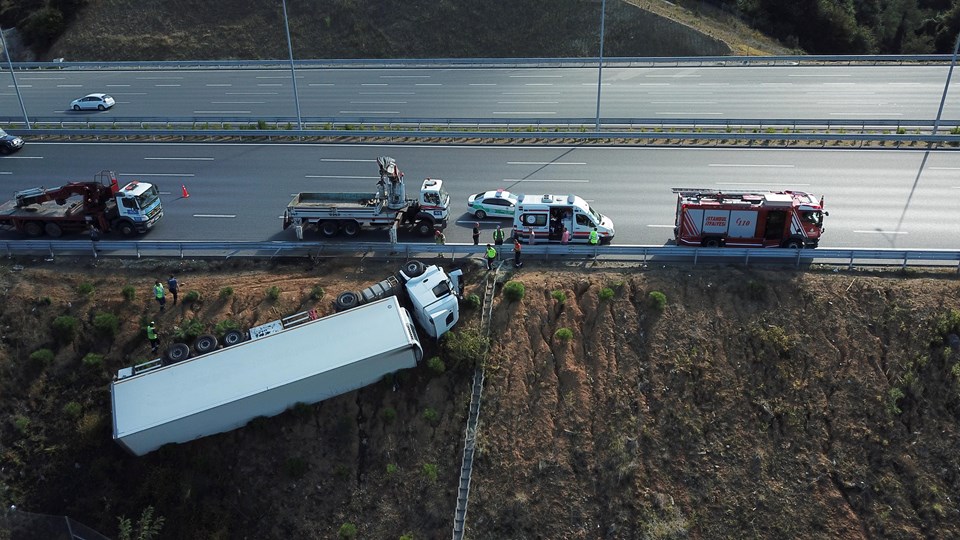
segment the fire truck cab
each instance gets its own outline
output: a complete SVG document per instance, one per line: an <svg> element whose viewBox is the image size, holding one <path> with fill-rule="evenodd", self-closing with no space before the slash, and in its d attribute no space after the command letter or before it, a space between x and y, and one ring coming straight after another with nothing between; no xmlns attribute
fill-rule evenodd
<svg viewBox="0 0 960 540"><path fill-rule="evenodd" d="M713 247L763 247L816 248L824 230L823 217L829 214L823 211L823 198L817 199L809 193L789 190L760 192L740 191L723 191L701 188L672 188L678 197L674 233L677 245Z"/></svg>

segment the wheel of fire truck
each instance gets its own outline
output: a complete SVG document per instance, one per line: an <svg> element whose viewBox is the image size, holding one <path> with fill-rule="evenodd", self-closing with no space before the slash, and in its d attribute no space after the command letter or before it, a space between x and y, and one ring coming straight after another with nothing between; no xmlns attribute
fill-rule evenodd
<svg viewBox="0 0 960 540"><path fill-rule="evenodd" d="M722 239L718 237L707 237L702 240L701 245L704 247L709 247L713 248L722 246Z"/></svg>
<svg viewBox="0 0 960 540"><path fill-rule="evenodd" d="M183 343L174 343L167 349L166 358L170 363L174 363L182 361L186 359L190 356L190 347Z"/></svg>
<svg viewBox="0 0 960 540"><path fill-rule="evenodd" d="M360 298L356 292L350 291L339 294L335 301L335 306L337 311L344 311L355 307L359 304Z"/></svg>
<svg viewBox="0 0 960 540"><path fill-rule="evenodd" d="M198 336L194 344L195 351L199 354L206 354L213 351L217 348L218 342L217 338L213 335L209 334Z"/></svg>
<svg viewBox="0 0 960 540"><path fill-rule="evenodd" d="M63 232L61 227L57 223L53 222L49 222L44 225L44 232L51 237L58 238L62 236Z"/></svg>
<svg viewBox="0 0 960 540"><path fill-rule="evenodd" d="M486 213L482 210L477 209L474 215L478 219L483 219L486 217Z"/></svg>
<svg viewBox="0 0 960 540"><path fill-rule="evenodd" d="M329 221L324 221L319 224L318 228L321 234L326 237L333 237L338 233L339 227L337 221L327 220Z"/></svg>
<svg viewBox="0 0 960 540"><path fill-rule="evenodd" d="M223 341L224 346L227 347L235 345L240 343L244 341L244 334L239 330L230 330L224 334Z"/></svg>
<svg viewBox="0 0 960 540"><path fill-rule="evenodd" d="M412 278L420 276L425 270L425 265L420 261L416 260L412 260L405 263L403 267L403 272L407 277Z"/></svg>
<svg viewBox="0 0 960 540"><path fill-rule="evenodd" d="M40 237L43 233L43 228L41 224L37 222L30 221L23 224L23 230L26 235L30 237Z"/></svg>
<svg viewBox="0 0 960 540"><path fill-rule="evenodd" d="M416 225L415 229L418 234L423 237L432 236L434 233L434 222L431 220L420 220Z"/></svg>
<svg viewBox="0 0 960 540"><path fill-rule="evenodd" d="M794 249L803 249L803 241L800 239L792 238L785 241L783 245L785 248Z"/></svg>
<svg viewBox="0 0 960 540"><path fill-rule="evenodd" d="M112 225L113 229L119 231L122 236L128 237L132 236L136 233L136 229L132 222L125 219L119 219L114 221Z"/></svg>
<svg viewBox="0 0 960 540"><path fill-rule="evenodd" d="M358 235L361 229L360 224L353 220L347 220L340 223L340 227L345 235L348 237L354 237Z"/></svg>

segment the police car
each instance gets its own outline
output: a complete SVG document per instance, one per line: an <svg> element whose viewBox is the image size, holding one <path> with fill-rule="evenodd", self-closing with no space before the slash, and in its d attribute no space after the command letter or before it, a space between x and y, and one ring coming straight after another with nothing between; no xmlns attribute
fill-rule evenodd
<svg viewBox="0 0 960 540"><path fill-rule="evenodd" d="M498 218L513 218L517 202L517 196L509 192L502 189L491 191L471 195L468 199L468 208L470 213L474 215L477 219L483 219L488 216Z"/></svg>

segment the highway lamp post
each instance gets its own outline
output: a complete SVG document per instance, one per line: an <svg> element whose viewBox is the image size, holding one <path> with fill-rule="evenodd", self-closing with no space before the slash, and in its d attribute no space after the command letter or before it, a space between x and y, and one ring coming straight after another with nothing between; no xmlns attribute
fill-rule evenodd
<svg viewBox="0 0 960 540"><path fill-rule="evenodd" d="M600 30L599 56L598 67L598 82L597 93L596 116L596 130L599 134L601 128L600 123L601 90L602 82L602 70L603 60L604 40L605 18L605 0L602 0L601 5Z"/></svg>
<svg viewBox="0 0 960 540"><path fill-rule="evenodd" d="M298 129L302 131L303 129L302 119L299 101L298 92L292 48L292 44L290 35L286 4L285 0L282 0L286 37L287 41L293 87L294 96L296 105L298 124Z"/></svg>
<svg viewBox="0 0 960 540"><path fill-rule="evenodd" d="M13 81L15 90L21 107L25 122L26 128L30 131L31 127L19 87L17 83L10 53L6 45L2 27L0 27L0 44L6 57L8 65Z"/></svg>

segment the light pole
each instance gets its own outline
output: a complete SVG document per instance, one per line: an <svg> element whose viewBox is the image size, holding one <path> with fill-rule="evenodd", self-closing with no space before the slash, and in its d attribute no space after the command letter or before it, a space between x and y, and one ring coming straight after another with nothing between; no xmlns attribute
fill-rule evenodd
<svg viewBox="0 0 960 540"><path fill-rule="evenodd" d="M0 44L7 59L8 66L10 70L17 96L21 107L25 122L26 128L28 130L32 129L17 82L13 68L11 56L6 45L2 27L0 27Z"/></svg>
<svg viewBox="0 0 960 540"><path fill-rule="evenodd" d="M602 75L603 54L604 44L605 9L605 0L602 0L601 5L600 32L599 57L598 68L598 83L597 94L596 117L596 130L599 134L600 128L600 111L601 97Z"/></svg>
<svg viewBox="0 0 960 540"><path fill-rule="evenodd" d="M285 0L282 0L285 28L289 54L294 96L296 105L298 124L298 129L302 131L303 127L300 107L298 93L292 48L287 12Z"/></svg>

